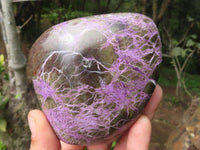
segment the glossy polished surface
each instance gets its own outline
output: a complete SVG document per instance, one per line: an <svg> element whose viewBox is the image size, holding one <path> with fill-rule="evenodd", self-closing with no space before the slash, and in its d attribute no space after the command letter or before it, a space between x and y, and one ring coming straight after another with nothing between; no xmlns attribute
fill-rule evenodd
<svg viewBox="0 0 200 150"><path fill-rule="evenodd" d="M133 123L144 108L148 101L155 87L158 73L157 72L158 67L162 60L160 37L157 28L151 19L143 15L131 13L121 13L117 14L110 14L81 18L76 19L56 25L45 32L35 43L32 48L29 59L29 73L32 75L34 87L42 108L46 115L55 132L60 139L66 143L75 144L87 145L104 142L120 135Z"/></svg>

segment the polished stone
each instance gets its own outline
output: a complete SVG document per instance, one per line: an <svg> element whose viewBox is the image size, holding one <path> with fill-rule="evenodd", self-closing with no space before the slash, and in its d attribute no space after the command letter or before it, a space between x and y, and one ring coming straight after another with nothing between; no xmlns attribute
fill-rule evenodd
<svg viewBox="0 0 200 150"><path fill-rule="evenodd" d="M54 26L45 32L35 43L32 48L29 59L29 72L32 77L35 91L41 104L41 106L54 130L58 137L63 141L67 143L74 144L89 145L104 142L119 136L128 129L142 111L150 98L155 87L158 76L158 67L162 60L161 45L160 37L156 26L152 20L144 15L133 13L120 13L112 14L100 15L75 19Z"/></svg>

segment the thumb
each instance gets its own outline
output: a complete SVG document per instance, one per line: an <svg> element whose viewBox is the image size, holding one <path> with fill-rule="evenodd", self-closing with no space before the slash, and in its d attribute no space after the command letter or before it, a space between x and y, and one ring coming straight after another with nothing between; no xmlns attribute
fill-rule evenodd
<svg viewBox="0 0 200 150"><path fill-rule="evenodd" d="M43 112L39 110L33 110L29 112L28 117L29 127L31 131L32 136L31 137L31 143L30 150L59 150L61 149L60 142L49 124L49 123L45 116Z"/></svg>

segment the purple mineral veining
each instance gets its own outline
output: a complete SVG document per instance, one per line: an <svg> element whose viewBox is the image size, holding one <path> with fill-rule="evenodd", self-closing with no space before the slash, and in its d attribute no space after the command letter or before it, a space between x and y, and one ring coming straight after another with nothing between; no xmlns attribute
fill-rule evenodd
<svg viewBox="0 0 200 150"><path fill-rule="evenodd" d="M100 15L75 19L54 26L45 32L35 43L32 48L29 59L29 72L32 77L35 91L41 104L41 106L56 134L63 141L70 144L87 145L100 143L120 136L125 130L129 128L143 110L151 96L155 87L158 76L158 67L162 60L161 47L161 40L156 26L151 19L143 15L134 13L120 13L112 14Z"/></svg>

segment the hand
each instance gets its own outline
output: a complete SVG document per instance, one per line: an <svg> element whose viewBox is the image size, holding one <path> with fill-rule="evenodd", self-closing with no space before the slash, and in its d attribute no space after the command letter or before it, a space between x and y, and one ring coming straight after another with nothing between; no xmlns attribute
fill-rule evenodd
<svg viewBox="0 0 200 150"><path fill-rule="evenodd" d="M157 85L152 96L143 113L139 118L132 126L120 139L117 143L115 147L115 150L148 150L151 137L151 120L153 117L155 113L162 98L162 91L161 86ZM34 110L30 111L28 116L29 124L30 129L32 133L31 140L31 145L30 150L84 150L83 146L74 145L70 145L59 141L53 130L49 124L43 112L39 110ZM111 143L107 143L103 144L90 146L87 147L87 150L110 150L111 146Z"/></svg>

